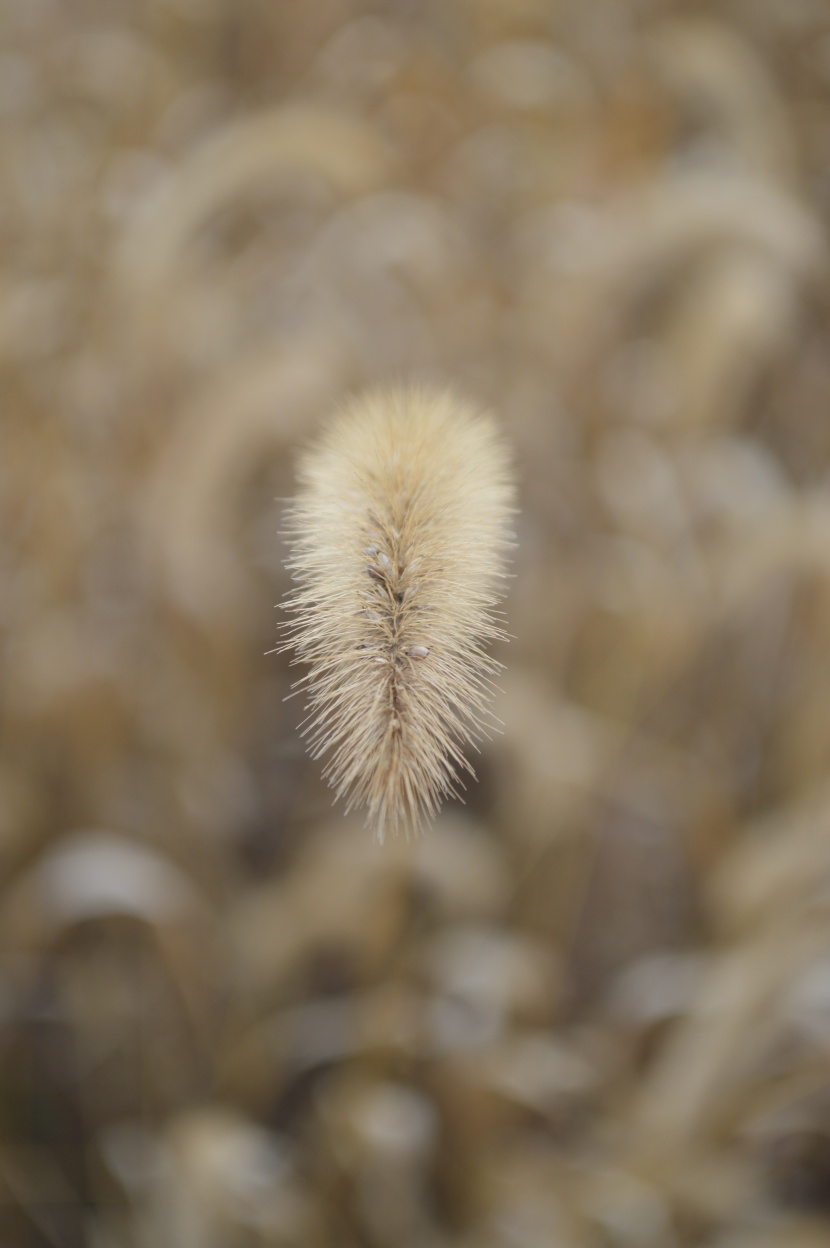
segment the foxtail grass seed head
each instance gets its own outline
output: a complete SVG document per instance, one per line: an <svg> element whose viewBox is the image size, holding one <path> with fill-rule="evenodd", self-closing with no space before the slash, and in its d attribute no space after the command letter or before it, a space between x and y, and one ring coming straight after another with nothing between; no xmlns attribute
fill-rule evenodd
<svg viewBox="0 0 830 1248"><path fill-rule="evenodd" d="M376 835L415 831L438 811L442 798L463 788L462 773L475 773L461 750L487 734L492 678L501 666L486 655L487 644L505 636L497 610L511 538L508 527L513 505L510 456L493 419L447 393L409 388L370 392L351 401L299 463L299 492L286 515L286 532L291 552L288 565L296 585L283 603L289 615L283 647L309 669L297 684L308 696L304 731L313 757L326 756L324 775L349 810L364 806Z"/></svg>

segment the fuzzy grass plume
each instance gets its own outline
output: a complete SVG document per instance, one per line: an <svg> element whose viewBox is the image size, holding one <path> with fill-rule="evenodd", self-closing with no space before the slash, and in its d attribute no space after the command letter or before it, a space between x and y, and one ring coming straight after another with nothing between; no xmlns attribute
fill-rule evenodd
<svg viewBox="0 0 830 1248"><path fill-rule="evenodd" d="M295 662L311 665L299 684L309 696L305 731L313 757L328 755L324 775L349 809L366 806L375 835L414 831L437 811L443 796L458 792L463 772L475 775L461 748L485 735L493 676L500 666L486 655L486 644L505 636L496 611L510 538L507 527L513 500L509 455L493 420L449 394L418 389L371 392L352 401L299 463L300 490L285 519L291 554L288 565L297 584L283 604L291 616L283 649L294 650Z"/></svg>

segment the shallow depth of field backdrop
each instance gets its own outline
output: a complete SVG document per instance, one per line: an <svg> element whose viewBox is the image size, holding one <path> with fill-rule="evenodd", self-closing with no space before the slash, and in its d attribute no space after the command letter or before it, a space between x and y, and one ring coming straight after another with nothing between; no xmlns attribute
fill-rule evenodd
<svg viewBox="0 0 830 1248"><path fill-rule="evenodd" d="M0 1244L5 1248L816 1248L830 1237L830 102L830 10L825 0L399 0L1 0L0 14L0 606L3 660L0 771ZM342 397L368 383L413 378L452 385L499 414L515 447L522 503L498 712L506 727L477 760L479 783L417 843L374 846L359 820L345 820L303 750L287 658L270 654L287 580L278 529L297 451Z"/></svg>

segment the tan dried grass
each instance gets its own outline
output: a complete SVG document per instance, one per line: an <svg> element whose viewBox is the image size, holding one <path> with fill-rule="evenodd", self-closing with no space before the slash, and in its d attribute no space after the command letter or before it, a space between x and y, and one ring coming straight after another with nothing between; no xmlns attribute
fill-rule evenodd
<svg viewBox="0 0 830 1248"><path fill-rule="evenodd" d="M505 636L495 612L509 539L507 526L512 499L507 452L492 421L449 395L413 389L380 391L354 401L299 465L301 490L287 515L291 570L298 586L284 604L293 617L286 646L311 669L299 684L308 692L309 725L305 730L313 757L331 753L324 773L348 809L365 805L376 836L418 829L425 817L433 817L443 796L459 791L462 772L475 773L460 748L487 733L491 681L499 666L485 655L485 646Z"/></svg>

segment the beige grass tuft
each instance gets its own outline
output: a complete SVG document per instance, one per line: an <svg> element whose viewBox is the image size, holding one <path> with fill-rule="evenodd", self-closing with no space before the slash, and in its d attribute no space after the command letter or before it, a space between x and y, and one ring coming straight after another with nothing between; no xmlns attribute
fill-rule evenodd
<svg viewBox="0 0 830 1248"><path fill-rule="evenodd" d="M291 569L296 585L283 604L292 617L284 647L311 668L298 684L308 693L307 735L312 756L328 755L324 775L349 809L366 806L375 835L415 831L436 812L444 796L457 793L463 772L475 775L461 748L486 734L493 677L500 665L486 655L486 644L505 636L496 609L501 593L513 496L508 451L493 420L449 394L413 388L371 392L352 401L300 462L300 490L286 517Z"/></svg>

